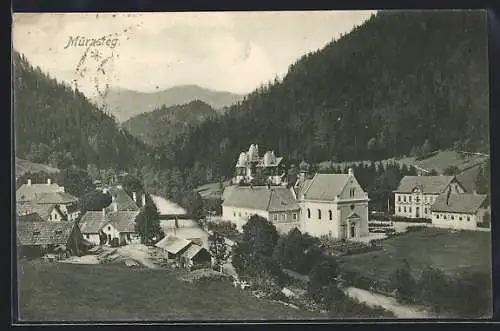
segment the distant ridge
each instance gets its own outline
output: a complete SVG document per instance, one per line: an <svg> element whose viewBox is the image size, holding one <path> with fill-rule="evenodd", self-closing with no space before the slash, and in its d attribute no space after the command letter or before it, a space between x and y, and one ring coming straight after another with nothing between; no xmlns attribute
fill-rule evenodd
<svg viewBox="0 0 500 331"><path fill-rule="evenodd" d="M242 99L242 95L221 91L216 91L208 89L195 85L181 85L156 92L147 93L135 91L123 88L109 88L107 95L96 102L100 103L104 103L107 107L110 113L114 115L119 122L124 122L134 116L151 111L162 106L170 107L172 106L186 104L192 101L199 100L209 105L220 113L224 113L223 108L231 105Z"/></svg>

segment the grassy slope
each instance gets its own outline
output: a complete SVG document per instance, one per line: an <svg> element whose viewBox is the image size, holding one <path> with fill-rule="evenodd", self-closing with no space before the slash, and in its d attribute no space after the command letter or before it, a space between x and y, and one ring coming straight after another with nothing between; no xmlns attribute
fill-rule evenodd
<svg viewBox="0 0 500 331"><path fill-rule="evenodd" d="M428 266L440 268L444 271L452 274L456 272L469 270L491 272L491 234L487 232L479 232L467 231L453 232L441 229L427 228L420 231L413 231L401 236L388 239L384 241L383 250L362 254L344 257L345 267L350 270L356 271L370 278L377 279L387 279L394 270L401 265L403 259L407 259L411 267L419 271Z"/></svg>
<svg viewBox="0 0 500 331"><path fill-rule="evenodd" d="M31 162L27 160L21 159L16 157L15 161L16 171L15 169L16 175L17 176L21 176L25 174L26 172L30 172L32 173L44 171L50 173L54 173L59 171L59 169L43 164Z"/></svg>
<svg viewBox="0 0 500 331"><path fill-rule="evenodd" d="M233 288L231 284L226 282L219 282L198 287L178 280L174 271L142 269L132 269L116 265L85 265L57 264L34 262L26 262L21 265L23 270L20 276L20 319L27 321L44 321L136 320L241 320L326 318L322 314L295 310L273 302L268 302L254 297L248 292Z"/></svg>

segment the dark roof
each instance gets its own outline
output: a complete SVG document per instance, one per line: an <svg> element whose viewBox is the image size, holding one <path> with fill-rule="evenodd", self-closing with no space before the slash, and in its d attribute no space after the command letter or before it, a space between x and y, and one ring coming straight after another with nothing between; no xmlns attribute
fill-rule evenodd
<svg viewBox="0 0 500 331"><path fill-rule="evenodd" d="M115 188L110 188L108 192L110 193L112 197L114 197L115 201L117 205L117 210L120 211L136 211L140 210L140 209L137 204L123 189ZM113 203L111 203L107 208L108 211L113 211ZM141 198L138 194L137 199Z"/></svg>
<svg viewBox="0 0 500 331"><path fill-rule="evenodd" d="M296 194L297 198L298 198L304 193L306 189L309 185L310 184L312 179L308 179L307 178L303 179L298 179L295 186L294 185L294 190Z"/></svg>
<svg viewBox="0 0 500 331"><path fill-rule="evenodd" d="M449 199L447 204L447 194L443 194L437 198L435 202L431 207L431 211L440 212L450 212L471 214L475 214L481 206L485 202L487 195L478 195L465 193L463 194L450 194Z"/></svg>
<svg viewBox="0 0 500 331"><path fill-rule="evenodd" d="M343 190L349 179L349 174L316 174L310 181L308 185L303 188L304 199L311 200L325 200L329 201L334 200L337 196L341 194Z"/></svg>
<svg viewBox="0 0 500 331"><path fill-rule="evenodd" d="M188 259L190 260L192 259L201 252L204 251L210 255L209 251L199 245L195 244L191 244L182 255Z"/></svg>
<svg viewBox="0 0 500 331"><path fill-rule="evenodd" d="M108 212L107 210L104 216L102 211L87 211L82 217L79 224L81 232L87 234L93 233L91 234L99 233L102 227L109 223L111 223L118 231L123 232L135 232L134 227L136 217L139 211L126 211Z"/></svg>
<svg viewBox="0 0 500 331"><path fill-rule="evenodd" d="M155 246L163 249L172 254L176 254L180 252L180 251L193 244L190 240L188 240L171 235L169 235L160 240L159 242L155 244Z"/></svg>
<svg viewBox="0 0 500 331"><path fill-rule="evenodd" d="M24 245L36 246L37 245L52 245L67 244L71 236L72 231L76 224L72 222L21 222L17 224L17 232L19 244Z"/></svg>
<svg viewBox="0 0 500 331"><path fill-rule="evenodd" d="M283 187L273 187L269 188L265 187L241 187L235 186L235 187L223 202L223 206L229 206L259 210L264 210L272 212L275 211L287 211L300 209L290 189Z"/></svg>
<svg viewBox="0 0 500 331"><path fill-rule="evenodd" d="M454 180L454 176L406 176L402 178L398 187L394 192L401 193L411 193L416 188L420 188L423 193L430 194L439 194L443 192L450 183Z"/></svg>
<svg viewBox="0 0 500 331"><path fill-rule="evenodd" d="M37 213L28 213L30 214L21 215L17 215L16 218L18 222L41 222L46 221Z"/></svg>
<svg viewBox="0 0 500 331"><path fill-rule="evenodd" d="M32 201L41 204L72 204L77 202L78 198L66 192L48 192L50 193L45 193L37 194L34 200Z"/></svg>
<svg viewBox="0 0 500 331"><path fill-rule="evenodd" d="M29 202L23 202L19 203L16 203L16 214L19 215L31 214L35 213L39 215L43 220L48 220L50 213L56 206L55 204L41 204ZM65 216L58 207L57 210L61 216Z"/></svg>
<svg viewBox="0 0 500 331"><path fill-rule="evenodd" d="M479 165L470 168L457 175L456 176L457 181L461 184L468 193L472 193L477 189L475 181L480 171L481 165Z"/></svg>
<svg viewBox="0 0 500 331"><path fill-rule="evenodd" d="M48 184L32 184L31 185L25 184L21 185L16 191L16 202L30 201L36 199L38 194L49 193L60 192L64 191L64 187L62 187L54 183L52 184Z"/></svg>

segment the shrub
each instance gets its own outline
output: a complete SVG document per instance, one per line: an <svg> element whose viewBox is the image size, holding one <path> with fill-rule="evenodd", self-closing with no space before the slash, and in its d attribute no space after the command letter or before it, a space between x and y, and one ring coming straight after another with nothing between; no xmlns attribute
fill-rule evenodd
<svg viewBox="0 0 500 331"><path fill-rule="evenodd" d="M391 216L390 219L393 222L397 222L416 223L432 223L432 220L427 218L409 218L401 216Z"/></svg>
<svg viewBox="0 0 500 331"><path fill-rule="evenodd" d="M417 281L412 274L409 263L404 259L403 265L394 272L390 277L390 282L393 288L396 289L398 299L404 302L414 302L417 291Z"/></svg>

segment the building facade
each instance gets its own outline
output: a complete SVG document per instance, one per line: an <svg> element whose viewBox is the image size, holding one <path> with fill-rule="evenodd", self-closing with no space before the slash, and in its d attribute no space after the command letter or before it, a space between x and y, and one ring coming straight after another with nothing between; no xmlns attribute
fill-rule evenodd
<svg viewBox="0 0 500 331"><path fill-rule="evenodd" d="M273 151L267 151L263 157L259 156L258 144L252 144L247 152L241 152L235 167L235 174L233 178L233 184L248 184L260 180L264 181L261 184L279 185L286 184L286 171L283 157L276 157Z"/></svg>
<svg viewBox="0 0 500 331"><path fill-rule="evenodd" d="M356 179L352 170L350 168L348 174L317 174L311 179L305 179L302 175L296 184L295 189L296 198L300 206L300 230L304 233L308 233L313 236L328 236L337 239L355 240L360 238L369 234L368 229L368 209L369 199L367 194L360 185Z"/></svg>
<svg viewBox="0 0 500 331"><path fill-rule="evenodd" d="M222 204L222 218L235 224L240 232L251 216L258 215L272 222L280 233L286 233L290 230L296 227L300 227L300 222L299 217L300 207L295 199L291 190L285 187L279 187L265 186L261 187L245 186L233 186Z"/></svg>
<svg viewBox="0 0 500 331"><path fill-rule="evenodd" d="M488 212L486 195L472 194L467 193L459 194L453 194L450 189L447 194L442 194L431 207L432 218L432 225L436 227L460 230L477 230L479 224L483 223L483 218L486 212Z"/></svg>
<svg viewBox="0 0 500 331"><path fill-rule="evenodd" d="M454 176L406 176L402 178L398 187L394 192L394 196L395 216L399 217L414 218L425 218L432 219L431 207L443 193L450 189L452 193L457 194L465 193L464 189Z"/></svg>

